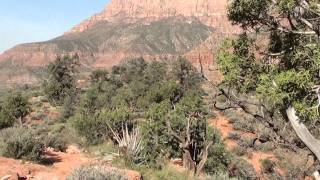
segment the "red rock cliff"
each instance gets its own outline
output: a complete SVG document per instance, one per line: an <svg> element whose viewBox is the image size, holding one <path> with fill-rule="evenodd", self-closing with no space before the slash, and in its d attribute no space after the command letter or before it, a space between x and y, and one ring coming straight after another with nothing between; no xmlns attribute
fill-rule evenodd
<svg viewBox="0 0 320 180"><path fill-rule="evenodd" d="M77 32L81 32L87 29L95 24L100 21L121 22L130 22L143 21L147 23L158 20L163 18L175 16L194 17L198 17L204 24L208 25L227 33L236 31L232 27L228 21L227 16L227 0L112 0L101 13L97 14L81 23L68 32L67 33Z"/></svg>

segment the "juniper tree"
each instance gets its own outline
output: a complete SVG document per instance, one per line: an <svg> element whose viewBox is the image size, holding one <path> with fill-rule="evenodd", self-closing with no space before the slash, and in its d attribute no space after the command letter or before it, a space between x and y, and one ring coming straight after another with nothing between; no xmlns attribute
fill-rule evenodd
<svg viewBox="0 0 320 180"><path fill-rule="evenodd" d="M274 118L278 115L282 116L284 123L290 124L292 128L300 139L313 153L320 161L320 142L312 132L314 128L319 128L320 86L320 47L319 43L320 13L320 4L319 0L232 0L228 8L228 16L232 23L239 26L243 29L243 33L234 40L227 40L223 45L218 55L218 62L221 70L225 78L223 84L229 90L221 89L222 94L229 98L233 103L232 107L243 109L246 112L253 115L276 133L280 130L275 126ZM240 95L253 96L256 100L251 102L246 98L239 98ZM260 112L252 112L254 106L259 108Z"/></svg>
<svg viewBox="0 0 320 180"><path fill-rule="evenodd" d="M75 93L76 89L75 75L77 64L78 57L76 56L70 57L72 56L65 55L67 56L57 57L57 58L54 62L50 63L47 68L48 74L48 78L44 83L44 91L48 98L50 102L51 102L58 105L62 105L67 97L73 97Z"/></svg>

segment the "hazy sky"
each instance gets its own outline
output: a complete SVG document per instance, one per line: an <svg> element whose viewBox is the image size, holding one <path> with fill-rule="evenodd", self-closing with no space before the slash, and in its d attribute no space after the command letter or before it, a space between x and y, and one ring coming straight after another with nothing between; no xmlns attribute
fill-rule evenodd
<svg viewBox="0 0 320 180"><path fill-rule="evenodd" d="M0 0L0 53L12 47L17 44L28 42L32 42L48 40L60 35L71 28L78 23L96 13L101 11L110 0Z"/></svg>

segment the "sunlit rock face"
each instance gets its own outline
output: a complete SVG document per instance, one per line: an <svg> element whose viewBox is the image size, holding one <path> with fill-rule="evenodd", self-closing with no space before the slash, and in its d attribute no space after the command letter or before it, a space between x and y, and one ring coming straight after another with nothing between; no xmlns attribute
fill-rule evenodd
<svg viewBox="0 0 320 180"><path fill-rule="evenodd" d="M133 23L137 21L143 21L147 23L161 19L174 16L195 17L199 18L201 22L209 26L229 32L235 31L235 29L231 27L230 23L228 22L226 9L227 5L227 0L113 0L102 12L91 17L75 27L67 33L77 32L81 32L89 28L98 22L101 21L120 22Z"/></svg>
<svg viewBox="0 0 320 180"><path fill-rule="evenodd" d="M199 68L199 58L203 64L206 71L208 71L209 67L214 66L214 52L218 47L219 43L227 36L239 32L239 28L232 26L227 17L227 4L228 0L113 0L107 5L103 11L89 18L62 35L49 41L23 44L17 46L4 52L0 57L0 68L5 69L7 71L0 70L0 77L19 77L13 79L23 79L24 77L30 77L34 78L34 68L44 67L58 56L66 54L77 54L80 58L81 64L95 68L109 68L125 59L137 57L143 57L147 60L166 59L173 59L180 56L184 56ZM25 71L10 71L10 69L17 69L21 70L25 67Z"/></svg>

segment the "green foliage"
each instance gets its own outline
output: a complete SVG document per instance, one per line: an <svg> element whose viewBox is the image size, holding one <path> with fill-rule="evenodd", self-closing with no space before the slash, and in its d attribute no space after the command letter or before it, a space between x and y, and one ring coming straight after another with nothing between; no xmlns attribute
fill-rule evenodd
<svg viewBox="0 0 320 180"><path fill-rule="evenodd" d="M94 179L99 180L126 180L128 179L123 172L115 170L108 170L107 167L91 166L86 166L88 167L83 167L78 169L74 171L70 177L67 177L67 180L90 180Z"/></svg>
<svg viewBox="0 0 320 180"><path fill-rule="evenodd" d="M269 152L274 150L275 148L274 144L271 142L265 142L267 143L262 143L258 145L255 146L255 148L261 151L265 152Z"/></svg>
<svg viewBox="0 0 320 180"><path fill-rule="evenodd" d="M64 103L65 98L70 97L74 97L74 96L76 92L76 85L75 81L76 65L77 67L76 61L79 59L75 56L72 57L68 56L62 56L64 57L59 57L53 62L48 65L47 69L48 73L48 77L46 81L45 81L43 85L44 87L44 92L48 98L49 101L54 104L61 105Z"/></svg>
<svg viewBox="0 0 320 180"><path fill-rule="evenodd" d="M103 70L99 69L94 71L93 71L90 76L91 83L96 83L106 81L109 79L109 75L108 71Z"/></svg>
<svg viewBox="0 0 320 180"><path fill-rule="evenodd" d="M14 115L13 117L11 113L10 113L4 108L0 106L0 129L9 128L7 127L12 127L14 124L15 120Z"/></svg>
<svg viewBox="0 0 320 180"><path fill-rule="evenodd" d="M269 4L270 0L237 0L239 1L235 1L229 5L228 12L229 19L235 24L240 24L243 28L256 26L266 15L268 9L267 8Z"/></svg>
<svg viewBox="0 0 320 180"><path fill-rule="evenodd" d="M319 117L318 94L316 90L319 84L319 61L320 57L319 32L316 26L319 14L314 12L319 11L319 7L315 7L318 1L308 1L304 7L299 1L293 0L281 0L277 1L265 0L237 0L230 3L228 10L229 18L233 23L241 26L244 32L232 40L227 40L222 46L218 54L218 63L224 76L224 81L221 88L230 88L231 91L238 96L243 96L256 98L255 104L265 112L267 112L267 116L262 115L271 121L275 120L283 120L285 115L285 110L289 107L294 107L300 120L308 126L317 121ZM246 103L241 106L245 106L250 103ZM289 23L283 24L284 20ZM249 109L252 110L252 103Z"/></svg>
<svg viewBox="0 0 320 180"><path fill-rule="evenodd" d="M13 126L16 119L21 119L26 116L30 113L30 105L29 105L27 97L24 96L20 93L12 93L7 96L2 104L0 104L0 129L1 129Z"/></svg>
<svg viewBox="0 0 320 180"><path fill-rule="evenodd" d="M78 113L73 118L73 126L76 130L78 134L86 138L87 143L95 144L103 142L107 137L109 133L108 126L106 120L98 117L93 116L89 116Z"/></svg>
<svg viewBox="0 0 320 180"><path fill-rule="evenodd" d="M238 146L234 148L233 151L236 155L241 156L245 156L243 155L247 154L247 148L249 147L240 146Z"/></svg>
<svg viewBox="0 0 320 180"><path fill-rule="evenodd" d="M14 117L17 118L22 118L29 114L30 110L30 109L27 97L24 96L20 93L15 93L17 94L12 94L7 97L4 104L4 109Z"/></svg>
<svg viewBox="0 0 320 180"><path fill-rule="evenodd" d="M203 93L201 86L202 81L201 77L197 71L187 60L180 58L172 63L156 62L147 63L143 58L139 58L124 62L118 66L113 67L111 73L100 70L93 72L91 76L91 85L81 98L79 107L76 114L72 119L72 123L78 134L85 138L89 144L99 144L109 139L115 140L114 133L121 137L123 128L127 125L129 133L134 129L139 129L142 139L141 146L144 147L139 154L139 161L125 162L131 164L137 163L150 167L160 169L165 158L181 158L183 153L190 153L193 163L199 164L202 159L202 154L208 143L212 141L212 145L209 149L208 154L208 159L205 168L208 173L213 174L221 171L225 171L229 162L224 148L217 132L212 132L207 123L208 114L202 97ZM182 147L181 139L186 139L190 134L190 141ZM172 134L177 134L180 138ZM188 132L185 128L189 128Z"/></svg>
<svg viewBox="0 0 320 180"><path fill-rule="evenodd" d="M230 156L225 148L224 144L217 139L215 143L209 150L208 160L207 161L205 165L205 169L204 169L207 174L213 175L219 173L228 171L227 170L227 168L230 163Z"/></svg>
<svg viewBox="0 0 320 180"><path fill-rule="evenodd" d="M44 136L42 142L43 142L45 147L49 147L54 149L55 151L66 152L67 148L68 148L67 145L67 141L65 139L64 135L60 134L52 134L48 135L45 135L45 138Z"/></svg>
<svg viewBox="0 0 320 180"><path fill-rule="evenodd" d="M218 53L218 63L223 74L225 79L224 82L226 85L234 87L238 92L246 93L250 91L256 87L256 82L258 79L257 73L261 72L259 67L252 52L250 52L249 46L251 45L253 40L249 38L247 34L242 34L236 41L228 40L224 43ZM233 47L235 51L231 52L231 50Z"/></svg>
<svg viewBox="0 0 320 180"><path fill-rule="evenodd" d="M40 161L42 158L44 151L44 144L36 137L36 133L30 129L26 128L9 128L0 131L0 144L2 145L0 148L0 152L1 156L18 159L23 159L36 161Z"/></svg>
<svg viewBox="0 0 320 180"><path fill-rule="evenodd" d="M237 140L241 139L241 135L238 133L236 132L232 132L228 134L228 138L232 140Z"/></svg>
<svg viewBox="0 0 320 180"><path fill-rule="evenodd" d="M112 131L117 132L121 132L122 128L126 123L130 127L132 127L132 124L129 111L128 109L122 107L115 110L110 110L106 109L101 111L100 114L94 114L88 115L80 113L77 113L73 119L73 126L77 131L79 135L84 136L89 144L96 144L101 143L109 137L113 137Z"/></svg>
<svg viewBox="0 0 320 180"><path fill-rule="evenodd" d="M241 158L235 158L231 160L233 161L232 162L230 166L231 167L232 167L231 173L232 177L236 177L240 179L250 180L253 179L257 179L257 176L255 171L253 167L245 160Z"/></svg>
<svg viewBox="0 0 320 180"><path fill-rule="evenodd" d="M270 173L274 172L275 164L272 160L268 159L265 159L261 161L262 169L264 173Z"/></svg>
<svg viewBox="0 0 320 180"><path fill-rule="evenodd" d="M170 167L166 167L158 171L154 172L154 173L151 178L157 180L173 180L171 179L180 180L184 180L189 178L189 175L185 172L177 172L174 168Z"/></svg>
<svg viewBox="0 0 320 180"><path fill-rule="evenodd" d="M201 76L193 66L187 60L183 58L179 58L176 62L174 62L172 69L172 78L177 81L181 84L184 90L195 89L199 87L201 82L202 81Z"/></svg>

